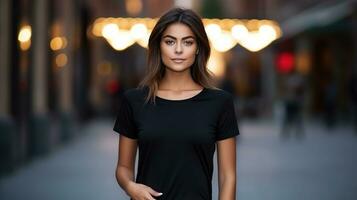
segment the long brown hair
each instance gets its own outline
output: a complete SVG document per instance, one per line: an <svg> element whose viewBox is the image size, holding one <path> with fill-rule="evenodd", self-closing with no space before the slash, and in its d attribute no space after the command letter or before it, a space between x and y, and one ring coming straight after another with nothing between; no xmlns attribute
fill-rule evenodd
<svg viewBox="0 0 357 200"><path fill-rule="evenodd" d="M206 66L211 51L207 35L205 31L203 23L200 16L190 9L176 7L168 11L161 16L153 29L149 38L148 47L146 75L140 83L138 87L141 88L148 87L148 91L146 101L147 102L151 99L155 104L155 95L158 89L159 81L164 77L165 71L165 67L161 60L160 43L162 35L166 28L171 24L177 22L183 23L189 27L196 37L197 43L198 53L190 71L193 80L197 83L206 88L216 88L214 85L214 75Z"/></svg>

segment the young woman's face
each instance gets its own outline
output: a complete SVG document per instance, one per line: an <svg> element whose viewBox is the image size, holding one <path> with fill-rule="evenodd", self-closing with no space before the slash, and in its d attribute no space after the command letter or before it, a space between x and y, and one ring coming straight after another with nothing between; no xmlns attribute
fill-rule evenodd
<svg viewBox="0 0 357 200"><path fill-rule="evenodd" d="M162 36L160 44L161 56L162 61L167 68L173 71L183 71L187 69L194 63L196 54L197 46L196 39L194 34L188 26L182 23L173 23L167 27Z"/></svg>

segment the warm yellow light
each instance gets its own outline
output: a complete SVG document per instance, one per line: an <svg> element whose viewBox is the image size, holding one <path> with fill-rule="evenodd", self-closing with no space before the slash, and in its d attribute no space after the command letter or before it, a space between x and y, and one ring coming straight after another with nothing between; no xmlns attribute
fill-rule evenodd
<svg viewBox="0 0 357 200"><path fill-rule="evenodd" d="M220 37L222 31L220 26L216 24L208 24L205 28L207 35L210 40L214 40Z"/></svg>
<svg viewBox="0 0 357 200"><path fill-rule="evenodd" d="M68 61L68 59L66 55L67 54L62 53L58 55L57 55L55 60L56 64L58 67L62 67L66 65Z"/></svg>
<svg viewBox="0 0 357 200"><path fill-rule="evenodd" d="M255 52L261 50L265 45L261 40L261 39L260 35L258 31L251 31L253 32L249 32L248 36L246 38L242 38L239 42L242 46L253 52Z"/></svg>
<svg viewBox="0 0 357 200"><path fill-rule="evenodd" d="M311 68L311 57L309 53L305 51L301 51L303 52L299 52L296 56L296 67L297 71L304 75L308 74Z"/></svg>
<svg viewBox="0 0 357 200"><path fill-rule="evenodd" d="M125 1L126 11L127 11L129 15L138 15L142 10L143 4L142 6L142 1L140 0L127 0Z"/></svg>
<svg viewBox="0 0 357 200"><path fill-rule="evenodd" d="M146 26L144 24L140 23L133 25L130 30L131 36L132 37L137 40L140 39L145 38L147 35L147 31L148 31Z"/></svg>
<svg viewBox="0 0 357 200"><path fill-rule="evenodd" d="M259 51L281 36L281 31L279 25L275 22L271 20L259 20L255 19L251 20L225 19L202 19L205 26L205 30L210 41L214 49L221 52L227 51L234 47L238 43L242 46L250 51ZM93 34L99 37L104 37L113 48L117 50L122 50L136 42L147 49L148 40L152 29L157 22L158 18L99 18L93 23L92 30ZM127 2L132 2L128 0ZM131 1L135 2L136 0Z"/></svg>
<svg viewBox="0 0 357 200"><path fill-rule="evenodd" d="M148 48L148 43L151 32L152 31L148 31L144 37L139 39L139 40L136 41L139 45L145 48Z"/></svg>
<svg viewBox="0 0 357 200"><path fill-rule="evenodd" d="M127 47L131 45L136 41L132 38L131 33L131 32L127 30L120 30L116 23L109 23L104 26L102 32L103 37L107 40L110 45L116 50L123 50L127 48Z"/></svg>
<svg viewBox="0 0 357 200"><path fill-rule="evenodd" d="M28 50L30 48L31 44L31 40L29 40L25 42L21 42L20 45L20 49L24 51Z"/></svg>
<svg viewBox="0 0 357 200"><path fill-rule="evenodd" d="M111 38L118 34L119 32L119 26L118 28L117 24L113 23L111 23L104 25L104 26L102 30L102 33L103 37L107 38Z"/></svg>
<svg viewBox="0 0 357 200"><path fill-rule="evenodd" d="M26 42L30 40L31 38L32 33L31 28L31 26L27 25L23 26L20 30L20 31L18 35L18 40L21 42Z"/></svg>
<svg viewBox="0 0 357 200"><path fill-rule="evenodd" d="M216 39L211 41L213 48L220 52L225 52L229 50L235 46L237 42L232 36L230 32L228 31L222 31L220 35Z"/></svg>
<svg viewBox="0 0 357 200"><path fill-rule="evenodd" d="M248 29L241 25L236 25L232 27L232 35L238 42L241 45L247 49L253 52L259 51L260 50L267 46L279 36L273 26L266 24L262 24L257 29L252 31L248 31ZM250 26L258 26L256 20L253 20L250 22Z"/></svg>
<svg viewBox="0 0 357 200"><path fill-rule="evenodd" d="M141 23L136 23L138 24L133 25L130 30L130 34L133 39L141 46L145 48L147 48L148 44L148 42L150 35L151 32L149 32L145 24Z"/></svg>
<svg viewBox="0 0 357 200"><path fill-rule="evenodd" d="M228 51L230 49L235 46L237 42L232 36L230 32L231 31L223 30L222 30L220 26L216 24L210 23L212 24L208 24L205 28L208 38L209 38L212 45L217 51L222 52Z"/></svg>
<svg viewBox="0 0 357 200"><path fill-rule="evenodd" d="M268 25L263 25L259 27L259 31L266 39L267 40L273 41L273 40L277 38L277 34L272 26Z"/></svg>
<svg viewBox="0 0 357 200"><path fill-rule="evenodd" d="M65 48L67 45L67 39L64 37L56 37L52 39L50 43L50 45L51 49L55 51L58 50Z"/></svg>
<svg viewBox="0 0 357 200"><path fill-rule="evenodd" d="M125 49L134 43L136 41L131 37L130 32L131 31L121 30L117 30L119 31L115 33L117 34L113 34L105 38L112 47L116 50L120 51Z"/></svg>
<svg viewBox="0 0 357 200"><path fill-rule="evenodd" d="M214 73L215 75L215 76L219 77L223 76L225 67L225 63L226 65L223 55L223 53L219 52L214 49L212 49L207 65L208 69Z"/></svg>
<svg viewBox="0 0 357 200"><path fill-rule="evenodd" d="M234 25L231 29L231 33L233 37L237 40L241 40L241 38L246 38L248 34L248 30L245 26L241 24L236 24L238 25Z"/></svg>
<svg viewBox="0 0 357 200"><path fill-rule="evenodd" d="M95 36L99 37L102 36L102 30L105 24L105 18L99 18L97 19L96 19L94 23L92 28L92 32Z"/></svg>
<svg viewBox="0 0 357 200"><path fill-rule="evenodd" d="M98 74L103 75L107 75L111 74L112 68L112 64L110 62L107 61L100 63L98 66L97 70Z"/></svg>

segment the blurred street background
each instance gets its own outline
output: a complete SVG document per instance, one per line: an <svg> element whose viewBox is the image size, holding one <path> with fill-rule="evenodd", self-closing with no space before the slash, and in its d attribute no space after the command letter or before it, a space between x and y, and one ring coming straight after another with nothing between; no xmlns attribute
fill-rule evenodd
<svg viewBox="0 0 357 200"><path fill-rule="evenodd" d="M117 183L114 176L118 150L118 134L112 130L118 103L118 97L127 89L136 87L145 74L147 46L147 40L156 19L171 7L179 6L193 9L202 16L211 43L212 53L207 67L215 74L218 87L234 94L236 112L241 135L237 136L237 200L302 200L355 200L357 195L357 0L196 0L0 0L0 200L38 199L43 200L88 199L129 199ZM217 199L217 173L215 164L213 180L214 199Z"/></svg>

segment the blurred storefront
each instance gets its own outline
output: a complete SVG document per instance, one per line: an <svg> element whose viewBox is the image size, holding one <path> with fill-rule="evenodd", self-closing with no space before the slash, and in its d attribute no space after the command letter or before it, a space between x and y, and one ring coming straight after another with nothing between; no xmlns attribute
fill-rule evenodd
<svg viewBox="0 0 357 200"><path fill-rule="evenodd" d="M145 50L136 45L123 52L114 51L110 46L102 41L94 39L89 29L91 24L97 17L122 16L134 17L153 16L157 17L165 10L173 6L173 1L166 1L158 6L159 1L142 1L138 0L114 1L80 0L76 1L66 0L34 0L5 0L0 3L1 12L0 19L0 108L0 174L7 173L25 164L36 157L46 155L60 147L64 143L78 136L80 125L93 117L110 116L114 115L117 95L126 88L135 86L139 80L145 60Z"/></svg>
<svg viewBox="0 0 357 200"><path fill-rule="evenodd" d="M351 84L357 77L356 1L318 0L308 1L256 0L226 0L222 1L214 0L187 1L129 0L114 1L108 0L51 0L1 0L0 5L0 158L0 173L8 171L29 161L36 156L48 154L65 142L77 136L76 130L81 124L95 117L107 116L111 117L115 114L118 96L128 88L135 87L144 75L146 56L146 49L138 43L133 43L122 50L116 50L105 37L98 37L93 30L96 20L101 18L115 20L122 16L128 22L135 19L157 18L165 11L174 6L190 7L208 18L207 25L212 22L229 27L232 21L226 19L235 19L241 23L229 32L219 29L220 35L217 39L218 43L212 43L213 50L209 66L218 76L220 87L236 95L237 117L258 119L274 117L279 114L286 98L300 99L306 117L322 119L329 125L339 121L351 122L355 113L351 108L356 108L355 84ZM263 22L272 24L281 29L281 34L273 31L275 26L263 26ZM251 31L249 26L262 31L263 39L259 37L259 31ZM301 78L289 78L294 71ZM217 31L217 26L208 26L211 31ZM275 20L280 26L275 24L265 19ZM217 37L207 30L210 38ZM234 34L239 35L233 42ZM245 40L236 39L244 36ZM209 21L213 18L221 20ZM273 39L269 38L274 32Z"/></svg>
<svg viewBox="0 0 357 200"><path fill-rule="evenodd" d="M80 17L75 14L75 5L68 1L62 1L59 6L55 2L46 0L32 1L23 0L21 1L1 1L2 15L1 31L3 34L1 40L6 42L2 43L0 56L2 61L1 66L2 73L1 86L3 84L1 108L1 142L7 145L1 145L1 165L4 170L9 170L28 161L35 156L47 154L54 149L55 145L67 140L72 136L71 125L73 119L73 81L72 77L75 64L75 56L78 52L73 45L73 40L79 40L74 37L76 21L71 20ZM51 50L53 37L62 36L62 43L58 53Z"/></svg>
<svg viewBox="0 0 357 200"><path fill-rule="evenodd" d="M276 44L275 48L276 56L286 54L291 56L291 69L284 70L277 68L277 79L278 97L283 98L287 91L285 78L295 71L304 79L303 91L304 95L302 99L306 117L321 119L324 124L328 127L332 127L338 123L346 123L350 124L355 116L354 112L352 108L356 105L354 94L356 86L350 83L357 77L357 63L356 56L357 50L356 27L357 1L316 1L314 5L288 17L287 19L281 20L284 37ZM283 64L276 63L279 68Z"/></svg>

